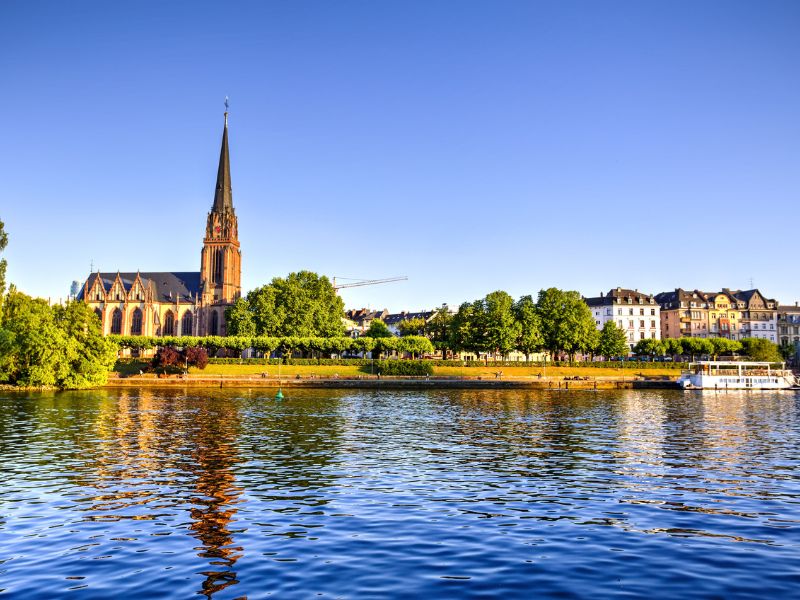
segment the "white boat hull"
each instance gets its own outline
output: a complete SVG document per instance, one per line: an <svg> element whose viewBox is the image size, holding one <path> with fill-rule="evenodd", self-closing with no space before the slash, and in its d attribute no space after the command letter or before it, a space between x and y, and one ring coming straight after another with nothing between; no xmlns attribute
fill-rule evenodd
<svg viewBox="0 0 800 600"><path fill-rule="evenodd" d="M732 390L739 389L762 390L781 390L793 388L795 384L793 376L764 375L746 376L726 375L722 376L702 374L691 374L681 376L677 383L686 389L703 389Z"/></svg>

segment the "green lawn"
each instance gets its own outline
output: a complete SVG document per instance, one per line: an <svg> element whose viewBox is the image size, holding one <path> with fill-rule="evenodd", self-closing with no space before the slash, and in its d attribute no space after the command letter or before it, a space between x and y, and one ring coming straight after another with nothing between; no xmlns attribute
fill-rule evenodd
<svg viewBox="0 0 800 600"><path fill-rule="evenodd" d="M630 368L556 367L547 368L531 366L495 367L450 367L443 366L434 368L434 376L453 377L461 377L493 379L498 371L505 378L517 378L521 377L536 378L541 374L550 377L580 376L597 377L630 377L636 375L648 377L678 377L679 371L675 369L658 367L644 369ZM323 377L356 377L368 375L369 371L363 370L360 366L340 365L282 365L280 368L276 365L240 364L210 364L203 370L190 367L189 374L200 376L259 376L264 373L271 377L281 376L286 378L318 376ZM137 375L141 369L146 371L146 362L133 362L117 363L115 371L124 376Z"/></svg>

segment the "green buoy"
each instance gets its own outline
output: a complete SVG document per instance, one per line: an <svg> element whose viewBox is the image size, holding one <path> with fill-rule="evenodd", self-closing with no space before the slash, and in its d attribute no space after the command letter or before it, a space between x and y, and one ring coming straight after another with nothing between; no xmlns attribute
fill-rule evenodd
<svg viewBox="0 0 800 600"><path fill-rule="evenodd" d="M277 400L282 400L284 397L284 395L281 389L279 388L278 392L276 393L275 398Z"/></svg>

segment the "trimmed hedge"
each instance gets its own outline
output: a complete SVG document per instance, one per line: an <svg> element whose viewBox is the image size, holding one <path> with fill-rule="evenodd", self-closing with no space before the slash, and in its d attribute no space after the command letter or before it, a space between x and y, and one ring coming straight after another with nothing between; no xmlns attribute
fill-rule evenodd
<svg viewBox="0 0 800 600"><path fill-rule="evenodd" d="M374 368L376 374L387 376L429 376L433 375L433 364L429 361L401 360L387 360L375 364ZM371 367L364 366L360 369L365 372L371 372Z"/></svg>
<svg viewBox="0 0 800 600"><path fill-rule="evenodd" d="M294 365L371 366L384 365L388 363L416 363L424 361L404 359L359 359L305 359L295 358L283 360L279 358L268 359L264 358L209 358L209 364L233 364L274 365L283 364ZM674 362L597 361L593 362L578 362L548 361L546 367L622 368L629 369L656 368L668 368L679 369L687 363ZM472 361L438 360L425 360L434 367L452 367L475 368L487 366L484 361ZM508 361L489 361L488 367L535 367L544 368L546 364L542 362Z"/></svg>

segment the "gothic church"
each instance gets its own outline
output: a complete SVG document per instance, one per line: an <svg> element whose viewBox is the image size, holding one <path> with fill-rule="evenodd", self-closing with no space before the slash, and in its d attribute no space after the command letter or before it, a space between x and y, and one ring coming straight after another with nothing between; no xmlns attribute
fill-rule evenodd
<svg viewBox="0 0 800 600"><path fill-rule="evenodd" d="M99 272L90 274L77 297L91 306L100 318L104 335L187 336L226 335L224 310L241 297L241 253L238 237L238 224L232 201L232 196L228 140L228 113L226 110L214 201L208 215L199 272Z"/></svg>

